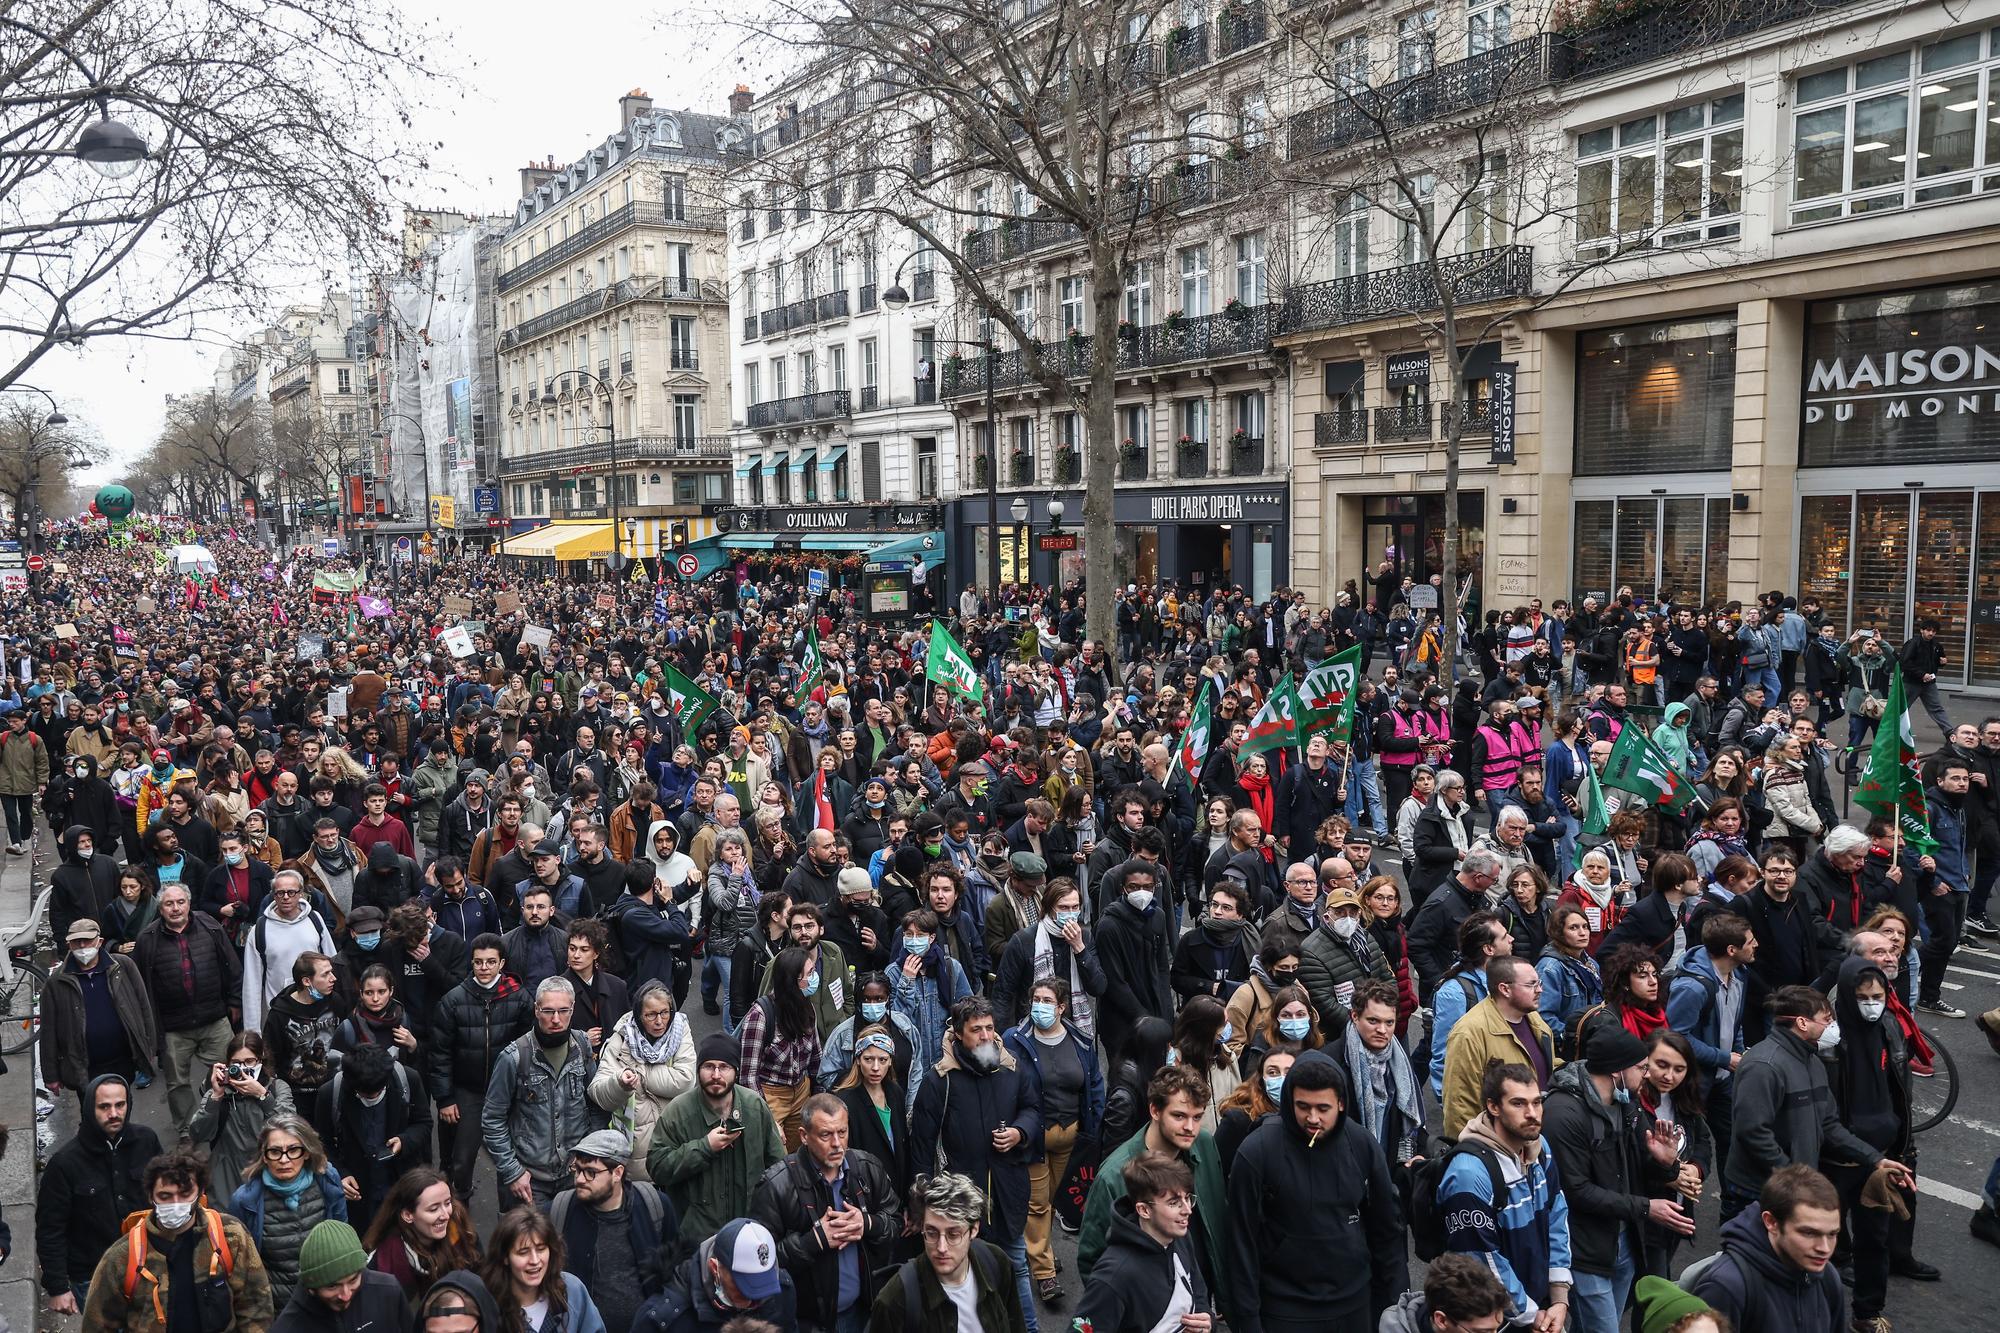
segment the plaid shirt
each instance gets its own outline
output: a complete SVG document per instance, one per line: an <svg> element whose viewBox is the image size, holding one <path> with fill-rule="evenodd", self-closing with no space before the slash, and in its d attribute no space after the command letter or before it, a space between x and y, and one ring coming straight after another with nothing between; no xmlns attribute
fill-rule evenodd
<svg viewBox="0 0 2000 1333"><path fill-rule="evenodd" d="M790 1087L811 1076L818 1068L823 1052L815 1024L802 1037L787 1039L777 1035L770 1008L760 1001L751 1007L739 1029L741 1044L741 1066L738 1080L747 1089L760 1092L766 1085Z"/></svg>

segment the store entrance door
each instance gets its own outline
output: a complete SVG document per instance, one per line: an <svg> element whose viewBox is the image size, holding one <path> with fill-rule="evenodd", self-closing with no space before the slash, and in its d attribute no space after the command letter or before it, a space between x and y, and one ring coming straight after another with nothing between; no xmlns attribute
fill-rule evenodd
<svg viewBox="0 0 2000 1333"><path fill-rule="evenodd" d="M1422 567L1423 527L1421 517L1410 515L1367 515L1364 520L1364 569L1356 584L1364 590L1364 599L1372 593L1377 571L1384 560L1388 561L1398 583L1406 576L1420 583L1429 573ZM1384 607L1379 610L1386 616L1388 608Z"/></svg>

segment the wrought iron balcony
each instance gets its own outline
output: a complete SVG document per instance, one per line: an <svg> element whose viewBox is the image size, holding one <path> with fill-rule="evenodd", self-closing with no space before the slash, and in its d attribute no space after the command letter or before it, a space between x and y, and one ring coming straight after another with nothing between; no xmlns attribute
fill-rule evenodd
<svg viewBox="0 0 2000 1333"><path fill-rule="evenodd" d="M674 370L695 371L700 370L700 359L698 349L691 347L672 347L670 351L670 368Z"/></svg>
<svg viewBox="0 0 2000 1333"><path fill-rule="evenodd" d="M760 326L758 317L754 312L743 316L742 336L745 341L754 341L760 336Z"/></svg>
<svg viewBox="0 0 2000 1333"><path fill-rule="evenodd" d="M1009 478L1012 485L1029 485L1034 483L1035 464L1033 454L1016 452L1010 456Z"/></svg>
<svg viewBox="0 0 2000 1333"><path fill-rule="evenodd" d="M878 284L870 283L860 286L858 294L858 310L862 313L870 312L878 308Z"/></svg>
<svg viewBox="0 0 2000 1333"><path fill-rule="evenodd" d="M1450 287L1456 306L1466 306L1530 294L1534 284L1532 247L1517 245L1498 247L1347 277L1296 287L1286 297L1280 332L1297 333L1437 308L1441 304L1437 281L1440 274Z"/></svg>
<svg viewBox="0 0 2000 1333"><path fill-rule="evenodd" d="M1264 438L1260 436L1233 435L1228 452L1229 474L1233 476L1260 476L1266 472L1266 451Z"/></svg>
<svg viewBox="0 0 2000 1333"><path fill-rule="evenodd" d="M919 406L936 404L937 399L937 385L934 379L914 381L914 404Z"/></svg>
<svg viewBox="0 0 2000 1333"><path fill-rule="evenodd" d="M723 209L693 209L678 205L671 207L659 201L634 201L610 212L574 234L498 276L496 282L497 291L505 292L603 244L612 237L634 226L646 225L721 232L727 224Z"/></svg>
<svg viewBox="0 0 2000 1333"><path fill-rule="evenodd" d="M1379 407L1375 409L1375 431L1378 442L1429 442L1433 436L1431 405L1427 402Z"/></svg>
<svg viewBox="0 0 2000 1333"><path fill-rule="evenodd" d="M1175 475L1183 479L1196 479L1208 477L1210 470L1210 447L1206 441L1191 440L1176 444L1175 455Z"/></svg>
<svg viewBox="0 0 2000 1333"><path fill-rule="evenodd" d="M849 390L828 390L751 405L747 413L747 424L753 429L771 429L847 418L851 413Z"/></svg>
<svg viewBox="0 0 2000 1333"><path fill-rule="evenodd" d="M1170 75L1189 72L1203 67L1211 61L1207 29L1202 27L1176 27L1168 32L1164 47L1166 72Z"/></svg>
<svg viewBox="0 0 2000 1333"><path fill-rule="evenodd" d="M1057 451L1054 458L1053 479L1057 485L1074 485L1081 483L1082 473L1081 458L1078 450L1071 448L1062 448Z"/></svg>
<svg viewBox="0 0 2000 1333"><path fill-rule="evenodd" d="M1417 126L1479 106L1523 95L1550 82L1555 62L1553 38L1534 36L1376 86L1362 86L1341 94L1330 103L1294 115L1289 122L1289 158L1299 160Z"/></svg>
<svg viewBox="0 0 2000 1333"><path fill-rule="evenodd" d="M1231 3L1217 19L1217 59L1226 58L1265 40L1269 34L1268 17L1263 8Z"/></svg>
<svg viewBox="0 0 2000 1333"><path fill-rule="evenodd" d="M963 252L967 263L975 268L983 268L1055 247L1075 243L1084 235L1073 222L1052 217L1007 218L996 226L973 232L967 237Z"/></svg>
<svg viewBox="0 0 2000 1333"><path fill-rule="evenodd" d="M701 301L725 299L719 285L705 284L697 279L674 276L663 278L629 278L620 280L527 320L501 334L500 346L504 350L628 304L644 301Z"/></svg>
<svg viewBox="0 0 2000 1333"><path fill-rule="evenodd" d="M816 298L816 321L824 321L847 317L849 313L849 294L845 289L823 294Z"/></svg>
<svg viewBox="0 0 2000 1333"><path fill-rule="evenodd" d="M729 437L644 436L617 440L614 444L606 441L502 458L500 462L501 475L524 475L565 472L582 468L609 467L614 455L621 466L628 464L726 462L731 456Z"/></svg>
<svg viewBox="0 0 2000 1333"><path fill-rule="evenodd" d="M876 409L879 404L879 386L870 385L862 387L859 391L859 410L867 411Z"/></svg>
<svg viewBox="0 0 2000 1333"><path fill-rule="evenodd" d="M1150 451L1145 445L1136 443L1132 447L1121 446L1116 476L1119 481L1143 481L1148 479L1150 464Z"/></svg>
<svg viewBox="0 0 2000 1333"><path fill-rule="evenodd" d="M1317 413L1314 418L1314 442L1317 447L1328 447L1349 444L1361 444L1366 442L1366 416L1363 411L1354 411Z"/></svg>
<svg viewBox="0 0 2000 1333"><path fill-rule="evenodd" d="M1463 422L1461 437L1489 437L1492 432L1491 400L1482 398L1469 403L1455 404L1448 402L1441 404L1440 423L1442 433L1448 433L1453 420L1462 412Z"/></svg>

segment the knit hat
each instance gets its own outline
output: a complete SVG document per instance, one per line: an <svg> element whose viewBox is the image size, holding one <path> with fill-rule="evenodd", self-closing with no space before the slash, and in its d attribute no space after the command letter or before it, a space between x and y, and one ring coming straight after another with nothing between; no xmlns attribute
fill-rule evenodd
<svg viewBox="0 0 2000 1333"><path fill-rule="evenodd" d="M1637 1065L1646 1058L1646 1046L1620 1024L1607 1023L1597 1025L1584 1044L1585 1065L1589 1073L1601 1075L1613 1075Z"/></svg>
<svg viewBox="0 0 2000 1333"><path fill-rule="evenodd" d="M1664 1277L1646 1276L1639 1279L1635 1292L1635 1301L1640 1311L1640 1333L1663 1333L1681 1320L1691 1315L1712 1312L1711 1307L1698 1296L1681 1288Z"/></svg>
<svg viewBox="0 0 2000 1333"><path fill-rule="evenodd" d="M740 1066L740 1042L718 1031L704 1038L697 1048L697 1066L713 1062L723 1062L735 1068Z"/></svg>
<svg viewBox="0 0 2000 1333"><path fill-rule="evenodd" d="M299 1253L299 1284L308 1289L332 1286L346 1280L366 1268L367 1256L353 1227L344 1221L326 1220L315 1225L305 1239Z"/></svg>

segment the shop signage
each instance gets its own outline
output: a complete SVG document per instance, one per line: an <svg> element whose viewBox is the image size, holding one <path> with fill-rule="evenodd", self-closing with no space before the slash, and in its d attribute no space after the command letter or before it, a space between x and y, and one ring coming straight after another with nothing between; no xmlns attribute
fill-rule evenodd
<svg viewBox="0 0 2000 1333"><path fill-rule="evenodd" d="M1491 365L1489 407L1491 430L1491 461L1495 464L1513 464L1516 460L1516 362L1500 361Z"/></svg>
<svg viewBox="0 0 2000 1333"><path fill-rule="evenodd" d="M1848 300L1815 306L1808 326L1801 413L1800 461L1803 466L1875 466L1991 459L2000 447L2000 340L1978 331L1992 307L1994 287L1985 287Z"/></svg>
<svg viewBox="0 0 2000 1333"><path fill-rule="evenodd" d="M1259 496L1244 492L1223 491L1219 492L1170 493L1148 496L1150 511L1148 516L1154 521L1232 522L1258 516L1251 511Z"/></svg>
<svg viewBox="0 0 2000 1333"><path fill-rule="evenodd" d="M1268 484L1263 486L1159 492L1119 489L1113 493L1114 522L1120 525L1143 525L1174 522L1217 523L1243 522L1284 523L1288 512L1288 487ZM960 500L958 518L961 523L984 524L988 510L985 496L976 494ZM1066 515L1082 514L1086 497L1078 491L1063 491L1053 496L1064 501ZM1012 494L1003 491L998 499L1002 524L1011 524ZM1038 508L1051 496L1043 493L1026 497Z"/></svg>
<svg viewBox="0 0 2000 1333"><path fill-rule="evenodd" d="M1426 385L1430 384L1432 357L1429 351L1396 354L1386 357L1384 364L1386 385L1391 388L1413 385Z"/></svg>
<svg viewBox="0 0 2000 1333"><path fill-rule="evenodd" d="M943 513L939 506L913 505L856 505L852 506L812 506L789 508L732 509L723 513L717 527L724 532L854 532L919 531L943 527Z"/></svg>
<svg viewBox="0 0 2000 1333"><path fill-rule="evenodd" d="M1044 552L1066 552L1078 549L1078 534L1072 532L1040 534L1037 539L1038 549Z"/></svg>

